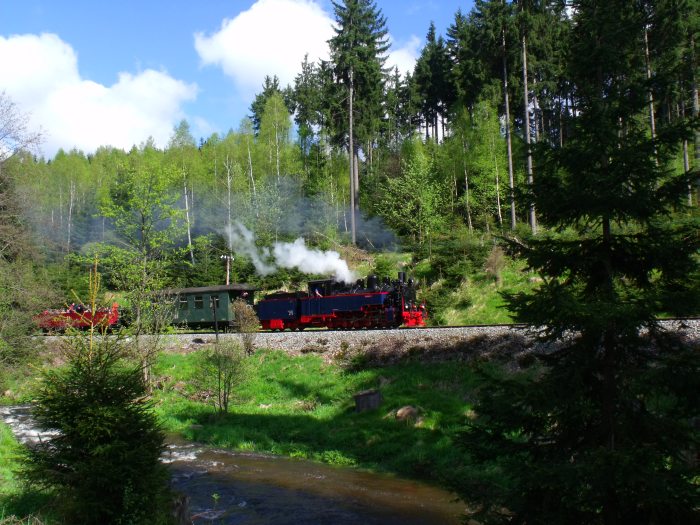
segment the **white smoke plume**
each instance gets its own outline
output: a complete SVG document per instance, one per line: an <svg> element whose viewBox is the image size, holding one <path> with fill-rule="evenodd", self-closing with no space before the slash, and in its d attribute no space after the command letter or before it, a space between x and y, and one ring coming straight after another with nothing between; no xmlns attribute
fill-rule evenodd
<svg viewBox="0 0 700 525"><path fill-rule="evenodd" d="M268 275L278 268L297 269L304 273L332 275L336 280L351 283L356 280L354 273L350 270L346 261L341 258L339 253L335 251L324 251L307 247L304 239L300 237L293 242L275 242L271 249L255 246L255 235L241 223L237 222L225 229L230 249L236 252L242 253L250 257L258 273L262 275Z"/></svg>

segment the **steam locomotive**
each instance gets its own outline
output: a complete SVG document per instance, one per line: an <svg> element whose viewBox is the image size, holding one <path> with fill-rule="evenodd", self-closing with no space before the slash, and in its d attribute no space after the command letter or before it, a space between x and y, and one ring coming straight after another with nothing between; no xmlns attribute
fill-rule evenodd
<svg viewBox="0 0 700 525"><path fill-rule="evenodd" d="M405 272L399 272L397 280L381 279L370 275L366 280L362 279L351 285L328 279L310 281L306 292L268 294L256 304L256 312L264 330L302 330L306 328L351 329L374 328L396 328L403 325L409 327L424 326L427 313L424 305L416 303L416 287L412 279L407 280Z"/></svg>
<svg viewBox="0 0 700 525"><path fill-rule="evenodd" d="M349 285L330 279L308 281L308 290L303 292L280 292L267 295L254 306L263 330L302 330L306 328L351 329L374 328L387 328L424 326L427 315L425 306L416 302L416 288L412 279L406 279L405 272L399 272L397 280L381 279L373 275ZM242 299L252 305L254 287L243 284L224 285L166 290L164 297L173 304L173 324L199 329L235 330L237 323L233 306L235 300ZM45 332L63 332L69 327L86 330L92 326L110 329L123 321L116 303L110 308L101 308L94 312L82 305L74 305L62 310L47 310L34 317L35 324Z"/></svg>

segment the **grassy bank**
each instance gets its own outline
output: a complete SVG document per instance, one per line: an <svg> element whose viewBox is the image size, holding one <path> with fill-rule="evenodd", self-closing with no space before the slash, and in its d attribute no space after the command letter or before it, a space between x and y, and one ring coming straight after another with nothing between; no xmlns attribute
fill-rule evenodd
<svg viewBox="0 0 700 525"><path fill-rule="evenodd" d="M458 361L443 363L406 362L386 367L350 370L317 354L290 355L283 351L260 350L246 360L250 366L245 380L236 390L236 400L229 415L219 416L203 391L195 386L201 353L176 354L164 353L158 357L154 370L155 383L154 406L164 429L189 439L227 448L276 454L395 474L449 487L467 464L465 456L454 446L453 439L471 410L470 402L479 383L469 365ZM50 496L25 490L15 473L19 447L6 426L0 424L0 516L39 514L45 523L52 523ZM353 393L378 387L384 398L378 410L356 413ZM31 376L23 375L12 384L17 396L12 402L28 402L36 382ZM415 417L404 420L396 418L396 410L406 406L416 407Z"/></svg>
<svg viewBox="0 0 700 525"><path fill-rule="evenodd" d="M280 351L263 350L249 358L252 366L247 379L237 390L237 403L229 415L218 417L210 404L198 400L204 396L191 385L197 366L197 355L161 355L155 369L161 387L156 396L157 409L166 430L183 434L189 439L229 448L277 454L321 461L333 464L366 468L447 484L455 473L455 465L463 464L463 459L453 445L453 438L470 409L469 398L478 384L468 365L459 362L441 363L410 362L388 367L349 372L335 364L329 364L319 355L290 356ZM384 400L378 410L355 413L353 394L366 389L379 387ZM417 408L417 417L407 420L397 419L396 410L407 405Z"/></svg>
<svg viewBox="0 0 700 525"><path fill-rule="evenodd" d="M6 523L43 523L47 525L54 523L50 509L51 498L46 494L34 491L22 485L17 473L21 448L13 436L9 427L0 421L0 525ZM36 516L33 520L28 519L18 522L12 521L12 516Z"/></svg>

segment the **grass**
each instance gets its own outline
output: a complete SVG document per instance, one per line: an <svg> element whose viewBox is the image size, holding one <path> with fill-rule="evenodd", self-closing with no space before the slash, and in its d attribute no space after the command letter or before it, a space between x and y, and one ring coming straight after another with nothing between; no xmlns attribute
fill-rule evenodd
<svg viewBox="0 0 700 525"><path fill-rule="evenodd" d="M8 524L30 524L34 525L54 523L50 509L47 507L51 501L50 495L25 487L21 482L16 471L20 468L21 447L15 439L9 427L3 423L0 423L0 525Z"/></svg>
<svg viewBox="0 0 700 525"><path fill-rule="evenodd" d="M167 431L180 433L189 439L223 447L289 456L392 473L447 485L454 474L456 465L464 463L464 459L454 446L454 438L471 406L468 401L478 384L467 365L462 363L405 363L384 368L373 368L355 372L348 372L316 355L291 356L281 351L263 350L251 357L252 367L247 379L237 388L238 402L229 415L217 416L212 406L191 400L197 394L190 381L195 375L197 355L161 355L154 372L161 377L163 388L156 396L157 411ZM383 402L378 410L358 413L354 409L353 393L381 386ZM405 404L418 407L418 421L399 421L394 412Z"/></svg>
<svg viewBox="0 0 700 525"><path fill-rule="evenodd" d="M439 307L432 312L432 320L434 324L453 326L488 324L502 324L511 323L516 320L507 309L502 293L515 293L531 291L535 285L536 277L532 274L526 271L524 262L507 258L505 266L501 273L501 283L499 283L485 271L476 272L465 278L458 287L454 288L445 286L443 282L439 281L431 286L428 295L439 298Z"/></svg>

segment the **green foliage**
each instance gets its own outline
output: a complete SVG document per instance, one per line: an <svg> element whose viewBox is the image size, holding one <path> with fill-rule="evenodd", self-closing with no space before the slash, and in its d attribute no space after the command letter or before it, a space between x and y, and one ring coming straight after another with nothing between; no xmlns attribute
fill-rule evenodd
<svg viewBox="0 0 700 525"><path fill-rule="evenodd" d="M514 322L515 316L506 309L507 304L502 294L506 292L512 294L530 292L538 285L539 279L527 271L522 261L504 255L500 286L488 273L486 265L487 248L491 243L486 242L476 245L482 252L478 259L471 262L465 258L460 264L469 264L464 274L455 274L453 282L444 272L442 277L436 276L430 260L425 259L417 264L414 274L418 276L430 276L428 282L419 291L420 298L428 307L430 324L455 326L481 324L498 324ZM462 266L457 266L456 271Z"/></svg>
<svg viewBox="0 0 700 525"><path fill-rule="evenodd" d="M485 262L485 267L486 273L496 281L497 285L500 285L502 281L502 276L501 274L506 263L504 251L501 247L496 245L492 249L488 257Z"/></svg>
<svg viewBox="0 0 700 525"><path fill-rule="evenodd" d="M227 417L212 417L213 408L185 397L195 395L174 385L191 383L197 374L198 358L195 354L181 355L163 354L156 367L156 373L168 378L160 394L165 402L158 404L159 413L169 429L182 432L189 438L234 449L282 454L343 465L352 465L442 482L451 476L455 466L463 463L466 457L453 446L452 440L463 416L470 406L468 401L477 385L467 363L455 361L446 363L408 362L382 368L366 368L352 373L316 354L292 356L280 351L261 350L248 359L253 362L248 377L237 389L239 400L234 413ZM379 410L367 413L355 413L352 394L381 385L384 401ZM392 412L405 405L422 406L422 423L414 426L395 419Z"/></svg>
<svg viewBox="0 0 700 525"><path fill-rule="evenodd" d="M509 304L520 320L541 328L542 337L556 345L533 375L509 377L483 392L476 409L478 417L468 423L461 442L485 471L499 474L487 480L476 471L465 473L459 492L481 506L475 519L496 523L697 523L697 464L687 458L688 451L697 450L699 435L692 422L698 418L699 361L697 349L660 327L654 316L660 311L693 311L697 286L688 279L697 274L697 252L700 247L698 211L684 209L690 175L674 173L669 167L679 143L690 131L685 121L660 122L652 141L646 127L648 106L645 55L639 45L648 29L671 26L661 2L653 4L660 9L645 14L627 4L610 4L604 11L587 2L579 2L575 9L568 74L581 98L564 144L541 144L538 153L539 172L528 199L534 202L541 218L561 232L511 242L544 281L531 292L510 295ZM663 92L676 82L661 72L654 88ZM665 303L672 296L679 302L673 306Z"/></svg>
<svg viewBox="0 0 700 525"><path fill-rule="evenodd" d="M168 503L167 472L158 459L163 449L163 437L146 396L146 388L140 366L126 359L131 350L123 337L100 337L91 332L72 334L67 343L65 368L43 372L43 384L37 393L33 414L40 429L60 432L55 437L28 450L23 473L27 480L38 486L53 489L60 495L59 502L67 518L74 523L166 523L163 512Z"/></svg>
<svg viewBox="0 0 700 525"><path fill-rule="evenodd" d="M10 262L0 257L0 317L0 371L5 366L25 365L34 358L35 350L35 342L30 338L37 330L32 317L56 301L56 296L51 292L49 282L44 272L38 268L30 261L19 259Z"/></svg>
<svg viewBox="0 0 700 525"><path fill-rule="evenodd" d="M15 439L10 428L3 423L0 423L0 525L38 525L55 523L49 509L52 494L31 489L23 485L21 478L18 474L21 469L22 447Z"/></svg>
<svg viewBox="0 0 700 525"><path fill-rule="evenodd" d="M144 257L154 258L168 245L174 241L174 237L180 230L181 212L174 205L178 197L172 187L175 174L174 170L163 163L159 152L150 146L137 153L133 151L126 164L118 166L109 194L104 200L100 211L106 217L112 220L117 231L127 244Z"/></svg>
<svg viewBox="0 0 700 525"><path fill-rule="evenodd" d="M345 0L341 2L332 1L336 22L335 34L329 42L336 77L347 93L352 83L354 94L354 135L360 143L376 136L383 113L382 103L384 80L383 68L389 46L387 36L386 20L374 2L366 0ZM347 104L336 110L343 116L336 123L338 134L344 138L348 131Z"/></svg>
<svg viewBox="0 0 700 525"><path fill-rule="evenodd" d="M409 237L420 245L428 243L444 224L444 191L428 153L420 142L416 141L406 146L407 153L400 177L387 179L381 187L386 200L373 202L374 211L379 215L398 233Z"/></svg>
<svg viewBox="0 0 700 525"><path fill-rule="evenodd" d="M424 245L417 249L415 257L419 260L428 259L428 264L417 267L415 274L420 278L431 282L441 279L445 279L449 286L457 286L469 275L481 270L492 246L487 237L472 235L464 228L455 228L451 234L446 234L438 236L431 245Z"/></svg>
<svg viewBox="0 0 700 525"><path fill-rule="evenodd" d="M598 407L600 392L604 390L603 356L593 354L585 342L568 348L566 358L549 359L539 373L500 373L500 378L484 371L489 388L483 391L476 409L479 416L462 436L460 446L472 454L477 465L461 473L460 492L476 500L489 503L474 518L487 523L505 523L524 512L535 523L599 523L608 521L601 501L616 505L618 515L633 523L691 523L697 521L697 487L692 480L698 471L691 457L698 444L698 434L687 415L696 412L700 384L697 379L700 365L696 355L679 352L680 345L662 349L653 361L639 359L639 354L630 349L621 359L626 365L618 370L617 391L620 401L614 416L614 447L601 435L606 425L605 416Z"/></svg>
<svg viewBox="0 0 700 525"><path fill-rule="evenodd" d="M377 276L382 277L393 277L396 272L396 267L395 262L388 257L384 255L380 254L375 258L373 266L370 273Z"/></svg>

